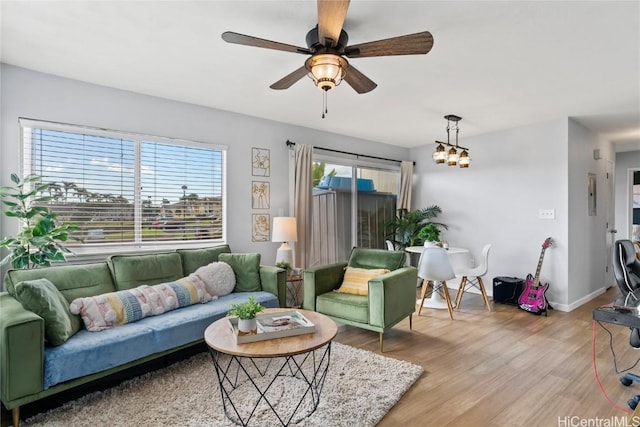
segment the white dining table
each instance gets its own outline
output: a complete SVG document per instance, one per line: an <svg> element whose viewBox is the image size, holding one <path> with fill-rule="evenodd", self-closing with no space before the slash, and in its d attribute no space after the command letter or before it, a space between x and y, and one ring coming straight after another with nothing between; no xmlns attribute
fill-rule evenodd
<svg viewBox="0 0 640 427"><path fill-rule="evenodd" d="M456 265L466 267L468 264L468 256L470 252L469 249L458 247L450 247L444 251L446 251L455 272L456 268ZM423 304L423 308L448 309L446 301L442 297L439 292L433 291L429 298L426 298ZM422 253L425 248L424 246L410 246L405 248L405 252L422 254ZM421 300L417 299L416 304L420 304Z"/></svg>
<svg viewBox="0 0 640 427"><path fill-rule="evenodd" d="M464 254L468 254L469 250L465 248L453 247L449 247L448 249L444 249L446 250L448 255ZM410 246L405 248L405 251L412 253L417 253L421 254L423 251L425 247L423 246Z"/></svg>

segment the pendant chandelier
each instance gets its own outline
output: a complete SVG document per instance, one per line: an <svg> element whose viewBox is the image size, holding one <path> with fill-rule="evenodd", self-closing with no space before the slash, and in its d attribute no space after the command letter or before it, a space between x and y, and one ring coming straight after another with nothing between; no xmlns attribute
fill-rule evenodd
<svg viewBox="0 0 640 427"><path fill-rule="evenodd" d="M452 114L450 114L443 117L447 120L447 126L446 130L447 134L447 142L435 141L438 144L432 156L435 163L440 164L446 164L449 166L454 166L458 165L461 168L468 168L470 163L470 157L468 152L468 148L462 147L458 145L458 141L459 127L458 122L463 118ZM455 129L455 144L452 144L450 138L450 133ZM445 146L449 148L448 152Z"/></svg>

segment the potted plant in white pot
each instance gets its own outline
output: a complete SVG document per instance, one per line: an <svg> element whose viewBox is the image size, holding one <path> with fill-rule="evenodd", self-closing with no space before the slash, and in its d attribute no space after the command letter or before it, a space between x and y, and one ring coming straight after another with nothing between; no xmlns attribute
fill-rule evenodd
<svg viewBox="0 0 640 427"><path fill-rule="evenodd" d="M257 301L254 295L251 295L246 303L231 304L231 308L226 315L231 316L238 316L238 331L245 334L255 333L257 330L256 314L264 310L264 307L259 303Z"/></svg>
<svg viewBox="0 0 640 427"><path fill-rule="evenodd" d="M447 228L445 224L433 221L442 211L438 205L433 205L429 207L410 211L406 209L399 209L396 215L392 220L385 224L386 238L390 240L398 247L403 248L422 244L422 239L419 235L421 228L426 224L432 223L436 224L440 227Z"/></svg>
<svg viewBox="0 0 640 427"><path fill-rule="evenodd" d="M440 246L440 230L437 224L431 222L424 225L420 230L418 234L419 238L424 240L424 246Z"/></svg>

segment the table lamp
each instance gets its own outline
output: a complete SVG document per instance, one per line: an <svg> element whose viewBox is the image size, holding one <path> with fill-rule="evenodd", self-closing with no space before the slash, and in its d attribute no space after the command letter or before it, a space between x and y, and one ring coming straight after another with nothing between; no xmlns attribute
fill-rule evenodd
<svg viewBox="0 0 640 427"><path fill-rule="evenodd" d="M282 242L281 246L278 248L276 258L276 263L281 262L288 262L292 267L293 263L292 249L288 244L288 242L297 242L297 225L295 217L274 217L273 221L272 236L272 242Z"/></svg>

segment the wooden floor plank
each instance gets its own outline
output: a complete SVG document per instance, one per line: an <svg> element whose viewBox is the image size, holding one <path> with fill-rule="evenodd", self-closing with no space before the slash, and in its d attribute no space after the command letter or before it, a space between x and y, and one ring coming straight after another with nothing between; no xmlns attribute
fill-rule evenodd
<svg viewBox="0 0 640 427"><path fill-rule="evenodd" d="M461 426L472 425L501 427L558 425L559 420L575 417L608 419L628 417L626 400L640 393L640 383L626 388L619 383L620 374L615 372L608 334L599 325L596 329L596 362L604 390L622 410L614 408L603 396L595 379L592 362L592 309L608 303L618 296L618 289L612 288L601 296L569 313L550 310L548 316L536 316L509 305L495 304L490 314L479 295L465 294L461 309L454 311L454 320L450 320L446 310L425 309L420 316L414 315L412 332L407 322L402 322L385 335L385 356L405 360L423 366L425 373L381 421L380 426ZM606 324L613 335L613 345L619 368L631 366L640 356L640 352L628 346L629 328ZM339 342L378 353L378 334L353 327L344 327L335 339ZM640 373L640 365L635 372Z"/></svg>

